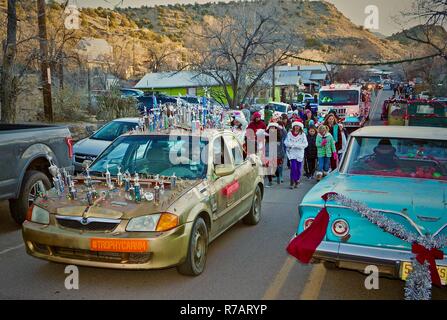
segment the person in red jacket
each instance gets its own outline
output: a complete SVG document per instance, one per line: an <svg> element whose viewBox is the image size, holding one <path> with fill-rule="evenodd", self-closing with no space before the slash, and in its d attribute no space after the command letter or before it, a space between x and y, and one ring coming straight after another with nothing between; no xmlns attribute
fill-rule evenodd
<svg viewBox="0 0 447 320"><path fill-rule="evenodd" d="M257 140L258 142L257 135L259 130L261 130L265 131L267 127L266 126L263 120L261 120L261 115L259 112L255 112L252 117L251 121L247 128L246 133L247 142L248 146L248 153L256 153L257 151Z"/></svg>

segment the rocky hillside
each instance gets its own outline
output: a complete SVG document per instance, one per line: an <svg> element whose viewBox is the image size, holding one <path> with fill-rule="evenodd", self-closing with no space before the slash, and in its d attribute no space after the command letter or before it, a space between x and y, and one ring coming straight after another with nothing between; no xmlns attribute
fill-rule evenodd
<svg viewBox="0 0 447 320"><path fill-rule="evenodd" d="M420 39L424 40L427 39L427 35L432 42L440 47L444 47L447 42L447 32L444 28L440 26L436 26L427 28L426 26L420 25L409 29L405 31L394 34L387 39L391 41L395 41L399 43L407 48L412 48L412 50L425 51L429 51L433 49L425 44L409 39L409 37Z"/></svg>
<svg viewBox="0 0 447 320"><path fill-rule="evenodd" d="M168 50L177 52L171 56L172 61L164 68L177 69L187 62L188 52L183 43L184 36L193 25L203 23L205 16L221 16L230 8L234 9L241 5L257 7L263 4L261 0L242 2L237 1L201 4L169 5L135 8L119 8L115 10L100 8L82 8L81 13L81 28L74 33L77 39L88 37L105 39L114 49L114 66L132 66L135 77L148 71L148 49L153 48L159 51ZM304 47L300 55L317 59L328 59L341 61L391 59L397 59L409 54L405 48L408 44L397 35L387 39L379 36L354 24L331 4L324 1L278 0L279 11L282 19L290 21L304 40ZM48 1L49 35L57 38L56 34L63 24L63 8L54 0ZM21 6L27 8L18 10L20 21L20 30L29 30L28 33L37 31L35 20L35 6L24 1ZM6 21L6 0L0 0L0 20ZM0 38L4 37L6 27L0 29ZM302 64L302 61L295 61Z"/></svg>
<svg viewBox="0 0 447 320"><path fill-rule="evenodd" d="M330 57L339 58L346 57L346 50L349 50L349 56L356 56L360 59L387 59L400 57L405 51L399 43L380 38L375 34L354 24L347 18L333 5L324 1L281 0L277 2L281 8L282 19L288 19L303 36L305 40L305 48L307 53L311 53L314 58L325 58ZM118 12L126 16L133 21L140 27L149 29L157 33L168 37L174 41L181 42L184 34L192 24L201 23L206 15L219 16L229 7L240 6L241 2L232 1L228 3L216 3L180 5L173 5L149 7L118 9ZM251 1L242 5L255 6L261 5L260 1ZM339 53L343 48L343 54Z"/></svg>

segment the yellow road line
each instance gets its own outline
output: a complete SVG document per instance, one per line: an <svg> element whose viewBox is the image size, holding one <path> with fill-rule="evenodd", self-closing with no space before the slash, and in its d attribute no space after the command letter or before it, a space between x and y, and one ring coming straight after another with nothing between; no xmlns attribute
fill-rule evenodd
<svg viewBox="0 0 447 320"><path fill-rule="evenodd" d="M314 300L318 299L321 289L326 273L325 267L321 264L316 264L313 268L311 272L307 282L300 296L299 300Z"/></svg>
<svg viewBox="0 0 447 320"><path fill-rule="evenodd" d="M288 257L278 273L272 283L266 291L262 299L263 300L273 300L277 298L291 270L295 263L295 259L291 257Z"/></svg>

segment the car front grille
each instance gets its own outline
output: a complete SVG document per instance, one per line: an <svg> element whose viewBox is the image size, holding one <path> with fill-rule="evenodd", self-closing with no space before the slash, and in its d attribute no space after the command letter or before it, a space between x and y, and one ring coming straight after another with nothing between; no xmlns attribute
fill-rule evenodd
<svg viewBox="0 0 447 320"><path fill-rule="evenodd" d="M66 228L74 229L84 231L101 231L103 232L112 231L120 224L120 220L112 219L89 218L68 216L55 216L59 226Z"/></svg>
<svg viewBox="0 0 447 320"><path fill-rule="evenodd" d="M87 154L75 153L74 156L75 162L78 163L82 163L86 160L94 161L96 158L96 156Z"/></svg>
<svg viewBox="0 0 447 320"><path fill-rule="evenodd" d="M140 253L132 253L110 252L93 251L89 250L68 248L62 247L52 246L48 248L50 248L52 255L57 256L62 258L66 258L80 260L85 260L101 262L119 263L126 264L139 264L146 263L152 258L152 253L148 252Z"/></svg>

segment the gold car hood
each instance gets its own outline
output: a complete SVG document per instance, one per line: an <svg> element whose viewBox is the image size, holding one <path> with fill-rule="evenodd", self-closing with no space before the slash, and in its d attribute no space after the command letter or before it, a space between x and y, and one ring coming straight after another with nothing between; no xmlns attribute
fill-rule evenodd
<svg viewBox="0 0 447 320"><path fill-rule="evenodd" d="M77 191L77 199L73 200L69 198L67 191L58 196L54 188L49 191L46 197L36 199L35 204L49 211L50 213L65 216L79 216L118 219L129 219L138 216L167 211L178 199L189 192L202 182L202 180L184 180L177 183L175 190L165 189L164 194L160 196L160 202L149 201L143 200L138 203L134 201L126 199L124 189L120 189L108 192L111 196L102 199L100 195L104 191L108 191L107 187L102 184L96 185L95 188L99 196L94 202L93 206L88 206L86 194L86 189L83 184L76 185ZM142 184L143 192L153 192L153 188L146 185ZM180 210L174 210L179 212L172 212L180 214Z"/></svg>

